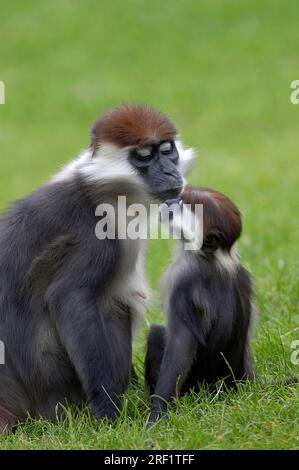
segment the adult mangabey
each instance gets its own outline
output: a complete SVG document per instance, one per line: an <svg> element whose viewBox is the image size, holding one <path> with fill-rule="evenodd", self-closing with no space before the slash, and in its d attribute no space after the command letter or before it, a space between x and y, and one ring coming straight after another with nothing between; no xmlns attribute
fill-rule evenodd
<svg viewBox="0 0 299 470"><path fill-rule="evenodd" d="M144 262L145 248L142 240L118 239L98 239L94 233L98 219L95 214L96 208L100 203L109 203L115 206L119 195L127 196L127 204L134 202L146 204L177 196L183 188L183 174L193 152L182 150L175 127L162 113L141 105L129 105L112 110L96 122L92 130L92 143L89 149L54 177L48 183L25 199L16 203L0 222L0 340L5 344L5 364L0 366L0 431L25 418L28 413L33 417L55 418L57 403L77 404L86 399L96 417L113 419L117 414L120 398L128 384L131 372L131 344L132 326L138 316L143 315L147 309L148 295L144 274Z"/></svg>
<svg viewBox="0 0 299 470"><path fill-rule="evenodd" d="M252 362L249 341L249 333L252 316L253 295L250 275L241 264L234 244L241 234L241 220L239 210L225 195L211 189L201 188L188 188L182 193L183 209L186 203L194 213L196 203L203 205L203 220L197 220L198 232L192 242L194 250L184 250L184 226L177 227L179 219L173 220L173 226L182 230L183 237L180 250L164 276L164 294L168 316L168 326L153 325L148 338L148 346L146 360L146 381L154 395L149 422L153 422L166 412L168 400L180 393L184 393L192 388L197 389L204 383L213 386L221 378L229 388L235 386L237 380L253 380ZM202 240L198 245L200 229L204 231Z"/></svg>

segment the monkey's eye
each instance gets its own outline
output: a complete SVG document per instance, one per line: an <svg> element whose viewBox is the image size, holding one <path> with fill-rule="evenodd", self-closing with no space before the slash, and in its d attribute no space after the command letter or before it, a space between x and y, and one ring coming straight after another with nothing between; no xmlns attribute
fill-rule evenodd
<svg viewBox="0 0 299 470"><path fill-rule="evenodd" d="M137 155L142 158L148 158L152 155L153 149L153 148L149 146L150 147L137 148L136 151Z"/></svg>
<svg viewBox="0 0 299 470"><path fill-rule="evenodd" d="M168 154L172 152L172 143L170 142L163 142L160 146L159 148L160 152L164 154Z"/></svg>

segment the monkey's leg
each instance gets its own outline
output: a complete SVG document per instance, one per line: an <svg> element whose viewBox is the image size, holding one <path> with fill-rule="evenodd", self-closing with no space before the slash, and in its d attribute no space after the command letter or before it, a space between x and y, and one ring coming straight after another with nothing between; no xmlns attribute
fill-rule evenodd
<svg viewBox="0 0 299 470"><path fill-rule="evenodd" d="M240 331L235 333L235 338L228 356L223 364L223 370L222 374L225 379L226 387L236 389L238 381L243 383L248 382L251 383L258 378L254 370L253 359L250 344L250 339L248 333ZM242 343L242 337L244 338L243 341Z"/></svg>
<svg viewBox="0 0 299 470"><path fill-rule="evenodd" d="M147 341L147 349L145 361L145 378L146 384L149 388L151 394L153 394L155 388L157 383L160 368L163 357L165 347L166 337L166 327L163 325L153 325L150 330Z"/></svg>
<svg viewBox="0 0 299 470"><path fill-rule="evenodd" d="M48 304L56 323L58 333L81 382L90 406L97 419L107 418L113 420L118 415L120 399L122 392L119 376L119 371L116 365L117 361L114 356L115 352L109 338L103 313L99 309L91 291L84 289L73 290L68 288L54 285L48 293ZM111 317L115 312L110 312Z"/></svg>
<svg viewBox="0 0 299 470"><path fill-rule="evenodd" d="M167 411L167 401L179 395L181 387L184 382L196 355L197 347L197 343L196 339L190 330L176 317L170 328L170 332L167 341L156 387L152 403L152 408L148 423L152 423L164 415Z"/></svg>
<svg viewBox="0 0 299 470"><path fill-rule="evenodd" d="M119 384L120 392L123 394L127 388L130 381L137 381L137 376L132 363L132 337L131 316L129 308L125 305L117 305L117 310L112 315L112 311L106 318L106 329L109 340L110 346L113 352L113 361L116 378Z"/></svg>
<svg viewBox="0 0 299 470"><path fill-rule="evenodd" d="M0 434L5 432L10 429L14 426L19 422L22 420L16 415L4 407L0 405Z"/></svg>

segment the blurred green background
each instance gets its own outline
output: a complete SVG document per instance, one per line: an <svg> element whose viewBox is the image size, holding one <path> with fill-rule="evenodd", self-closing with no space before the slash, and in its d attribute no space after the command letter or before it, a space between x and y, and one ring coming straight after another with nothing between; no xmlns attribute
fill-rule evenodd
<svg viewBox="0 0 299 470"><path fill-rule="evenodd" d="M190 178L191 183L214 187L230 196L241 209L244 221L244 231L240 246L243 261L255 277L261 319L255 344L255 353L260 371L268 377L279 377L291 372L298 374L299 366L292 366L290 360L291 342L299 338L298 293L298 190L299 184L298 139L299 107L290 103L290 83L299 77L299 1L166 0L162 1L112 0L10 1L0 0L0 79L6 84L6 105L0 105L0 207L3 211L13 199L22 197L41 184L62 165L90 144L90 125L103 111L125 102L142 102L159 108L175 121L185 144L197 149L197 160ZM289 406L287 415L279 421L280 408L271 402L258 427L268 446L294 447L298 430L298 395L293 401L288 395L283 406ZM171 257L171 248L167 242L153 241L149 252L148 271L155 299L160 276ZM224 430L220 426L218 435L214 425L213 446L255 446L254 436L236 437L234 441L221 441ZM184 440L178 442L174 435L165 433L165 446L205 446L203 440L190 445L187 432ZM144 349L144 334L137 341L136 359L141 365ZM9 439L7 446L26 446L26 427L22 435L23 445L17 437ZM158 303L154 302L149 321L163 318ZM274 438L267 417L274 420L278 435ZM107 446L118 445L112 439Z"/></svg>

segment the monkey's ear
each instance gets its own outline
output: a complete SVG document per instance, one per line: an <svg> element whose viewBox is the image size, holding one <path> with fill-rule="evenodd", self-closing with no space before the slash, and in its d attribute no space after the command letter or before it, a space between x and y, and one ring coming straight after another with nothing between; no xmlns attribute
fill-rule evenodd
<svg viewBox="0 0 299 470"><path fill-rule="evenodd" d="M202 251L207 254L210 254L216 251L220 244L220 239L219 235L214 233L210 233L204 238L202 247Z"/></svg>

